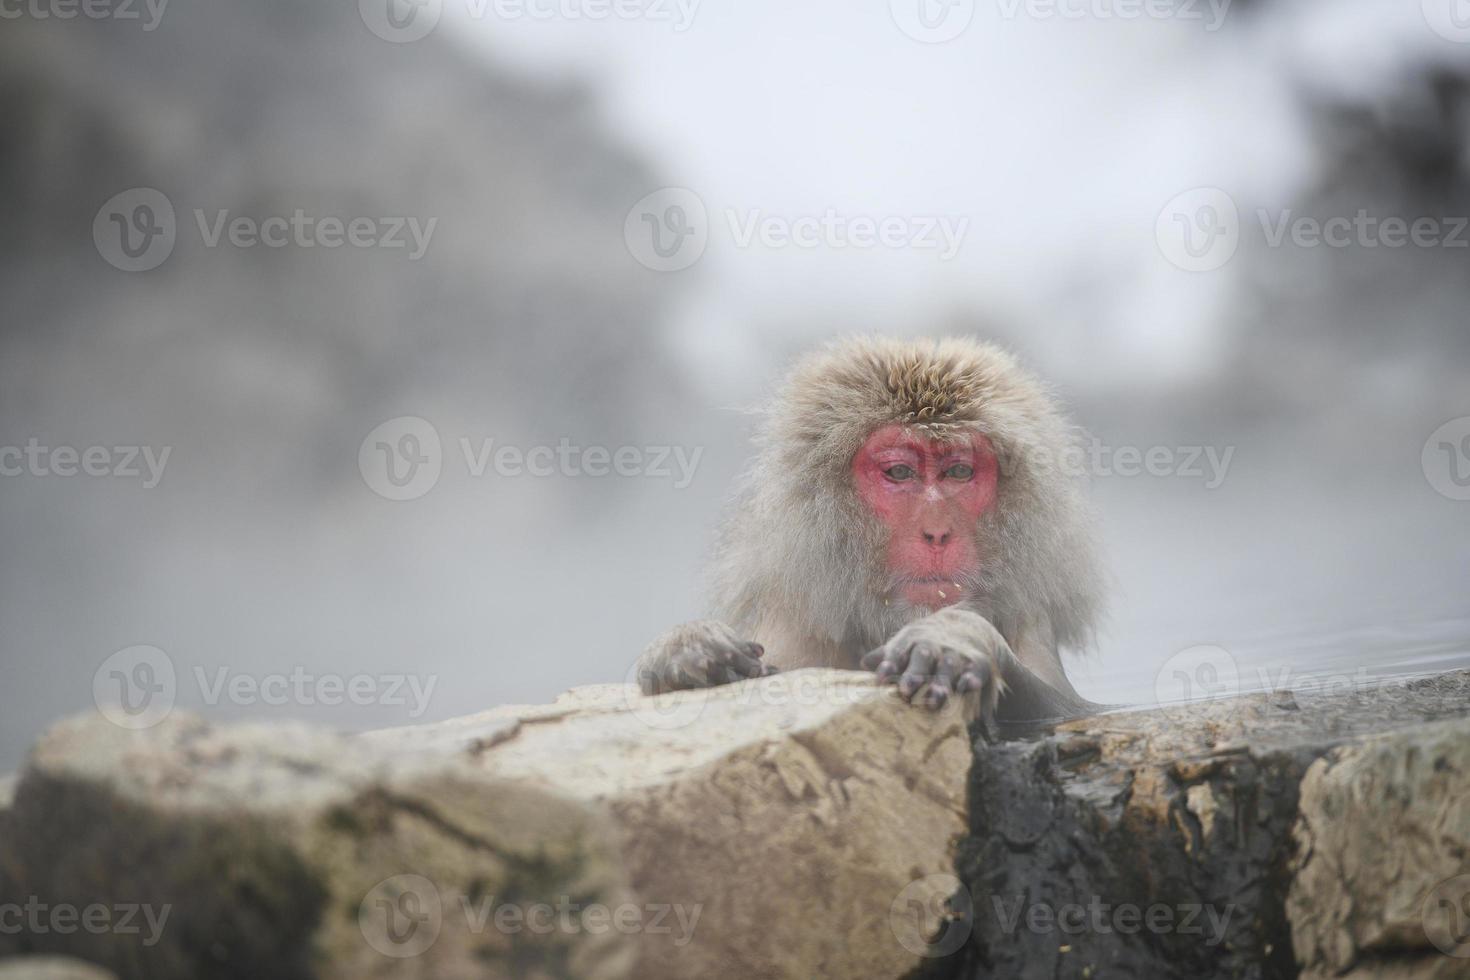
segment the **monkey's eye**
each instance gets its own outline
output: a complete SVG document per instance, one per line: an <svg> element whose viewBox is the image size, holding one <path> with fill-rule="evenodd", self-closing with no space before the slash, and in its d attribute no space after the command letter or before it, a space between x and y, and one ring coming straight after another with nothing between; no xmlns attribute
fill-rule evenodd
<svg viewBox="0 0 1470 980"><path fill-rule="evenodd" d="M913 478L915 474L913 468L906 464L897 464L883 471L890 480L897 482L901 482Z"/></svg>
<svg viewBox="0 0 1470 980"><path fill-rule="evenodd" d="M957 463L947 469L944 475L951 479L967 481L973 477L974 473L973 467L969 464Z"/></svg>

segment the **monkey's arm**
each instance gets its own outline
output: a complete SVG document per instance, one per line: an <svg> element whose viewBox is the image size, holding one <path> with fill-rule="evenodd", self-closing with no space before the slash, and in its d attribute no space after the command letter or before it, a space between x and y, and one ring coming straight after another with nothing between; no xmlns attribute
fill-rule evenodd
<svg viewBox="0 0 1470 980"><path fill-rule="evenodd" d="M967 713L988 725L994 721L1057 719L1087 714L1095 707L1078 695L1067 680L1054 646L1047 645L1043 631L1019 634L1015 650L996 627L980 613L955 605L911 622L862 659L862 666L876 671L881 682L898 684L901 696L933 708L941 707L954 692L965 697Z"/></svg>
<svg viewBox="0 0 1470 980"><path fill-rule="evenodd" d="M637 670L640 688L644 694L658 694L670 691L709 687L773 673L774 669L763 663L764 648L760 643L743 640L728 626L713 619L685 623L668 630L652 643L640 657Z"/></svg>

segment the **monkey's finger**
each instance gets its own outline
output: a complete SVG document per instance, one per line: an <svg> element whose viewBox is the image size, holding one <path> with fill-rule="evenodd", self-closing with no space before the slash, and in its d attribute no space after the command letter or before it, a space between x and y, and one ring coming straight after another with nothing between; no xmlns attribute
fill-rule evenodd
<svg viewBox="0 0 1470 980"><path fill-rule="evenodd" d="M931 710L940 710L947 702L952 692L950 687L947 683L937 680L930 683L924 693L923 702L924 707Z"/></svg>
<svg viewBox="0 0 1470 980"><path fill-rule="evenodd" d="M727 684L744 679L746 677L733 665L715 660L710 660L707 669L711 686Z"/></svg>
<svg viewBox="0 0 1470 980"><path fill-rule="evenodd" d="M754 641L749 641L740 645L742 650L747 656L755 658L762 658L766 650L763 645Z"/></svg>
<svg viewBox="0 0 1470 980"><path fill-rule="evenodd" d="M964 671L967 665L967 660L961 655L952 651L946 650L941 653L937 660L935 671L935 681L943 684L952 690L957 682L958 678Z"/></svg>
<svg viewBox="0 0 1470 980"><path fill-rule="evenodd" d="M937 655L926 644L917 643L910 650L907 667L899 683L900 694L909 699L921 686L933 677Z"/></svg>
<svg viewBox="0 0 1470 980"><path fill-rule="evenodd" d="M947 650L939 656L933 680L925 692L924 705L931 709L936 710L944 706L955 689L968 663L967 659L961 655Z"/></svg>
<svg viewBox="0 0 1470 980"><path fill-rule="evenodd" d="M861 664L867 669L875 670L879 681L883 683L893 683L906 667L908 656L906 650L879 648L864 656Z"/></svg>
<svg viewBox="0 0 1470 980"><path fill-rule="evenodd" d="M993 686L994 676L990 662L986 660L972 660L967 658L960 674L955 683L955 690L963 694L979 692L976 701L982 705L990 703L996 699L989 696L988 688Z"/></svg>
<svg viewBox="0 0 1470 980"><path fill-rule="evenodd" d="M1001 685L992 663L988 660L970 661L956 688L965 695L966 722L977 723L981 737L987 742L996 740L994 730L997 716Z"/></svg>
<svg viewBox="0 0 1470 980"><path fill-rule="evenodd" d="M739 643L728 647L718 646L706 651L707 659L725 669L720 673L712 673L712 677L724 677L726 680L716 680L716 683L726 683L737 680L760 676L761 672L761 663L757 658L753 650L765 651L757 644Z"/></svg>
<svg viewBox="0 0 1470 980"><path fill-rule="evenodd" d="M706 687L716 683L710 669L715 666L712 662L701 662L681 659L670 666L666 673L668 679L667 690L683 690Z"/></svg>
<svg viewBox="0 0 1470 980"><path fill-rule="evenodd" d="M764 666L760 660L741 654L734 654L723 662L723 666L734 675L733 679L737 680L762 676Z"/></svg>

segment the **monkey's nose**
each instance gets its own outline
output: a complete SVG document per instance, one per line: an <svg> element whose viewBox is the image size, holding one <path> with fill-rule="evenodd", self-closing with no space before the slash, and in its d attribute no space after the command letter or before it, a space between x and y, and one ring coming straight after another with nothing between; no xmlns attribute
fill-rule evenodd
<svg viewBox="0 0 1470 980"><path fill-rule="evenodd" d="M946 546L949 542L953 533L949 531L937 532L923 531L923 536L926 542L931 545L938 547Z"/></svg>

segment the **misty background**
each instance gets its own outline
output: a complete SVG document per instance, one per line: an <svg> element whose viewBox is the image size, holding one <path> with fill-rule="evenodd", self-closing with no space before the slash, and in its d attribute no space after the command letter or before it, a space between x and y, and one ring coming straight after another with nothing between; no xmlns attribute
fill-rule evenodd
<svg viewBox="0 0 1470 980"><path fill-rule="evenodd" d="M65 475L21 464L0 477L0 770L15 768L47 722L92 706L99 667L137 644L163 650L176 673L176 705L215 717L306 718L346 730L435 719L625 677L642 647L667 625L702 614L700 570L760 403L791 357L838 333L973 334L1010 346L1064 397L1092 447L1167 450L1168 472L1127 476L1113 463L1088 464L1115 593L1096 652L1070 665L1082 693L1109 702L1153 702L1173 657L1208 644L1240 664L1239 688L1341 677L1401 676L1470 662L1470 232L1453 229L1470 211L1470 12L1459 3L1346 0L1155 4L1129 18L1115 4L881 0L634 1L628 19L568 0L520 6L470 0L215 0L60 19L51 0L26 0L0 27L0 446L168 448L161 476ZM291 674L417 679L426 703L274 704L218 693L219 682ZM370 219L374 238L400 218L407 247L236 244L224 223L296 214ZM642 475L475 473L487 440L501 446L636 448ZM1273 227L1357 215L1433 220L1435 244L1272 240ZM742 229L830 216L840 227L895 218L909 237L898 245L744 239ZM432 426L438 479L409 500L371 473L377 447L425 448L410 417ZM154 268L131 272L118 234L167 222L172 242ZM670 270L650 247L682 227L696 234ZM942 222L961 232L951 255L919 233ZM174 214L138 211L140 187L162 195Z"/></svg>

